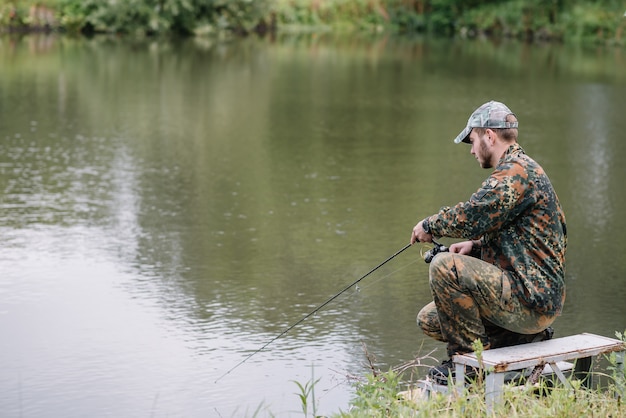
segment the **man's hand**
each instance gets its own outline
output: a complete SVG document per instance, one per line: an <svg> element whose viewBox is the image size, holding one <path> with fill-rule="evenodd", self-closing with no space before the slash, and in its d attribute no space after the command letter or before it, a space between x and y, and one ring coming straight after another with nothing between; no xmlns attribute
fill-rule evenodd
<svg viewBox="0 0 626 418"><path fill-rule="evenodd" d="M474 245L473 241L465 241L456 243L450 245L449 249L451 253L457 253L463 255L469 255L472 251Z"/></svg>
<svg viewBox="0 0 626 418"><path fill-rule="evenodd" d="M420 242L432 242L432 235L424 231L422 224L423 221L420 221L413 229L410 242L411 244L412 245L419 241Z"/></svg>

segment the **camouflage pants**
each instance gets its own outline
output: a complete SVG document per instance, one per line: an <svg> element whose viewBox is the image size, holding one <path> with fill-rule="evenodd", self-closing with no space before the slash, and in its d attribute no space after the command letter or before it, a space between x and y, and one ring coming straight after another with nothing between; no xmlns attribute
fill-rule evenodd
<svg viewBox="0 0 626 418"><path fill-rule="evenodd" d="M479 339L486 349L509 345L505 341L513 335L526 335L539 333L552 324L556 316L539 314L525 306L511 291L511 278L508 273L496 266L473 257L450 253L440 253L430 263L430 286L434 301L425 306L418 314L417 319L418 324L425 334L437 340L447 343L448 355L473 351L471 345L474 340Z"/></svg>

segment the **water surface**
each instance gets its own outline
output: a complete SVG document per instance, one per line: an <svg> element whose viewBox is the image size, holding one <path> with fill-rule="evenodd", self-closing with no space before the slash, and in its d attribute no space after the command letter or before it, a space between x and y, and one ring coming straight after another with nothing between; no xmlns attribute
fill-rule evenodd
<svg viewBox="0 0 626 418"><path fill-rule="evenodd" d="M625 229L626 194L620 180L625 177L626 58L622 50L555 45L394 39L308 37L270 40L162 42L36 37L0 38L0 300L0 408L3 416L208 416L302 416L295 383L321 379L316 387L317 413L347 411L354 379L367 371L365 349L382 370L433 351L431 364L445 355L444 347L418 333L414 315L430 300L426 264L419 258L419 246L408 250L260 352L255 351L408 243L413 224L442 207L467 199L489 172L480 169L466 146L451 143L473 109L491 98L507 103L520 119L520 143L547 171L565 208L568 224L567 303L555 325L557 337L585 331L608 336L625 329L625 248L619 234ZM249 360L223 375L254 352Z"/></svg>

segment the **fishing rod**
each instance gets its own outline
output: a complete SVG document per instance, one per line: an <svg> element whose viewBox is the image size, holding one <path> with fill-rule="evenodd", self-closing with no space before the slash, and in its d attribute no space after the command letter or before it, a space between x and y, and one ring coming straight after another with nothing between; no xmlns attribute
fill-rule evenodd
<svg viewBox="0 0 626 418"><path fill-rule="evenodd" d="M215 382L216 383L224 377L240 366L252 357L263 350L272 343L287 333L295 327L310 317L348 290L354 286L384 265L413 245L410 243L408 244L355 281L317 307L312 311L270 340L261 347L246 357L233 367L219 377Z"/></svg>

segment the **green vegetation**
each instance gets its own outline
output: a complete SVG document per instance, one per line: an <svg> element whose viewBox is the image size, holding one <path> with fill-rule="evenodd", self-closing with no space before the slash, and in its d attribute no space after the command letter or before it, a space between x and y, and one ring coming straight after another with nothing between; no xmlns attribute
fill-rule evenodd
<svg viewBox="0 0 626 418"><path fill-rule="evenodd" d="M399 373L393 370L383 373L375 369L355 386L356 393L348 412L342 411L333 416L341 418L380 417L441 417L448 418L481 416L536 417L559 417L568 418L574 416L626 417L626 406L622 401L626 382L624 376L625 370L618 370L615 352L605 357L608 362L607 372L611 374L596 373L595 379L606 383L590 390L583 388L581 382L572 377L569 381L572 388L542 380L535 384L505 388L503 399L488 415L485 399L484 384L481 377L460 395L456 395L452 387L449 392L453 395L435 393L427 400L421 398L415 387L412 376L408 383L401 378L411 368L405 368ZM296 382L301 392L299 396L306 417L309 404L316 404L312 390L319 379L303 385ZM473 347L480 358L483 349L479 341ZM626 335L618 332L616 336L626 343ZM421 361L417 361L416 366L422 366Z"/></svg>
<svg viewBox="0 0 626 418"><path fill-rule="evenodd" d="M343 418L378 416L376 417L472 417L480 416L537 417L562 417L566 418L574 416L622 417L626 416L626 407L619 397L613 395L614 385L612 384L605 390L586 390L581 388L579 382L572 380L573 391L562 386L550 387L545 383L532 386L522 386L520 390L511 388L505 391L502 402L496 405L490 416L486 414L487 408L484 398L484 385L477 385L473 390L466 390L461 396L453 395L435 394L427 400L416 400L409 397L398 396L399 379L391 372L380 374L377 378L369 377L367 383L359 385L356 397L349 412L341 412L336 415Z"/></svg>
<svg viewBox="0 0 626 418"><path fill-rule="evenodd" d="M253 32L282 31L358 31L431 34L441 36L500 36L531 40L550 40L623 44L626 6L623 1L609 0L588 1L580 0L380 0L130 0L126 1L104 0L0 0L0 26L6 30L62 30L73 33L112 33L149 35L246 34Z"/></svg>
<svg viewBox="0 0 626 418"><path fill-rule="evenodd" d="M270 0L127 0L123 1L107 0L28 0L20 1L0 0L0 25L9 30L16 31L28 29L36 30L59 29L74 33L114 33L152 35L165 34L184 35L229 32L244 34L267 25L264 20L271 10Z"/></svg>
<svg viewBox="0 0 626 418"><path fill-rule="evenodd" d="M314 375L314 368L312 365L312 375L311 380L304 385L297 381L292 381L298 386L299 392L295 394L299 397L303 413L306 418L308 416L309 406L309 402L311 401L312 416L316 417L315 391L315 386L319 381L320 379L315 380Z"/></svg>

